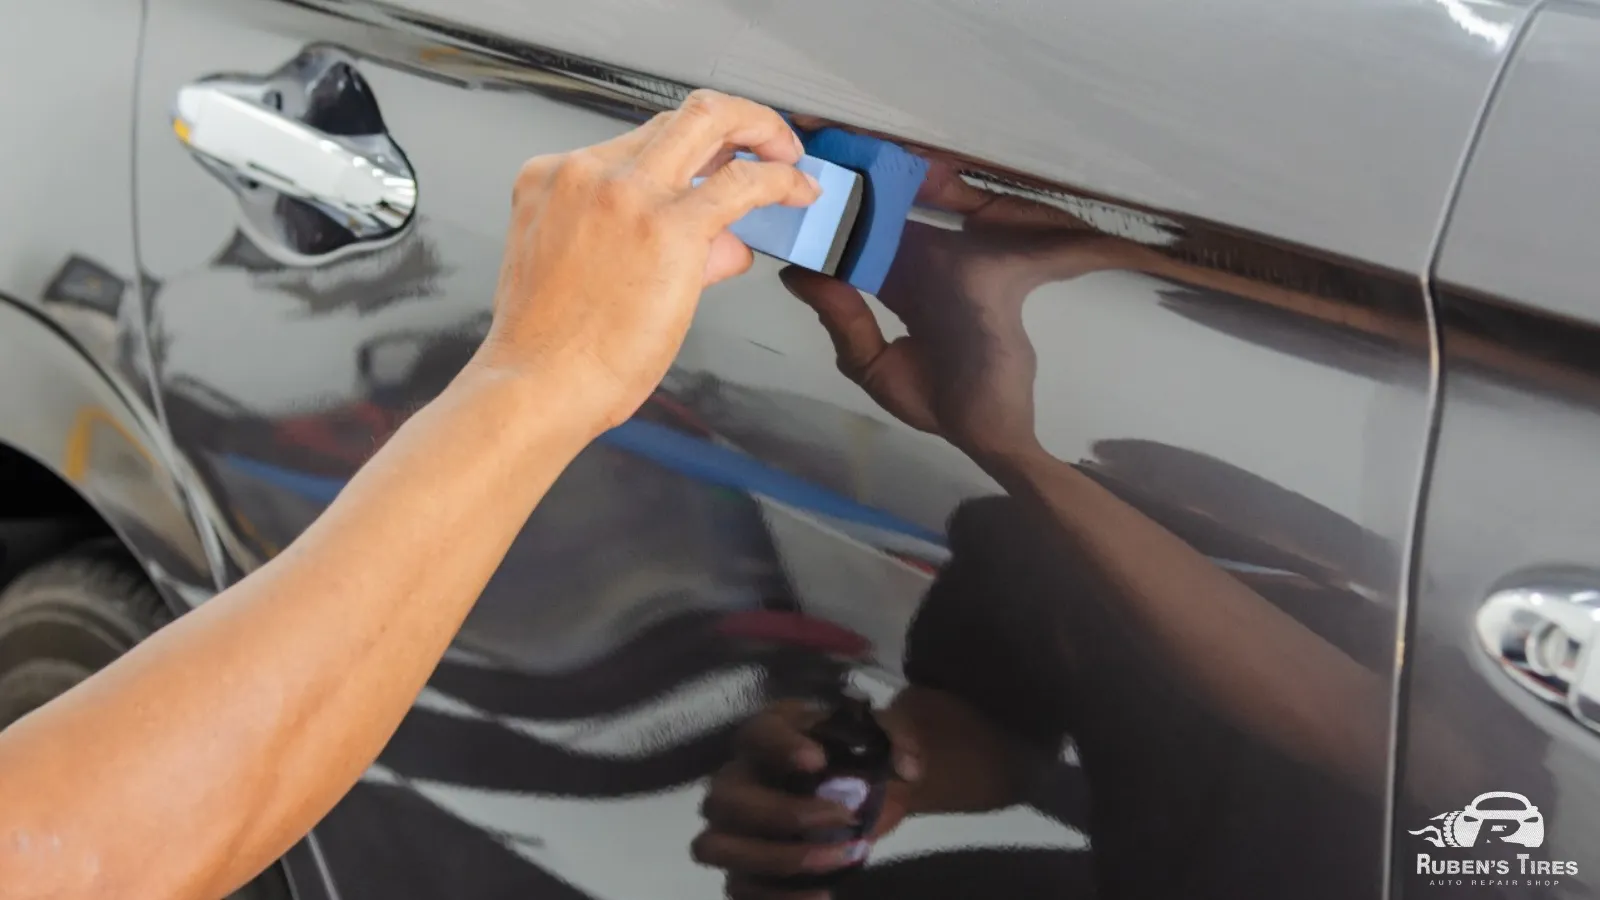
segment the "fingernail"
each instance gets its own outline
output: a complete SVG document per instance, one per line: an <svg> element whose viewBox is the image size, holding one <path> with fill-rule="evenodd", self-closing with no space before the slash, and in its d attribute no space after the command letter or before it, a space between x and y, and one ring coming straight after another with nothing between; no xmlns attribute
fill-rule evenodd
<svg viewBox="0 0 1600 900"><path fill-rule="evenodd" d="M820 196L822 192L822 187L819 181L813 176L811 174L802 172L802 174L817 194Z"/></svg>
<svg viewBox="0 0 1600 900"><path fill-rule="evenodd" d="M798 133L791 131L791 136L796 150L800 155L804 155L804 147L803 142Z"/></svg>

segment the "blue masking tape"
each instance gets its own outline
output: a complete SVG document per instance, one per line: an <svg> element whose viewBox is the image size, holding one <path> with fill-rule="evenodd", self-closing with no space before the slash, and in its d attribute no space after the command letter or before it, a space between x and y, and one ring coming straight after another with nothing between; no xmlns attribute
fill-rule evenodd
<svg viewBox="0 0 1600 900"><path fill-rule="evenodd" d="M907 216L929 169L927 161L889 142L833 128L825 128L801 137L807 154L856 171L864 176L863 198L855 226L835 275L862 291L875 294L881 289L898 249Z"/></svg>

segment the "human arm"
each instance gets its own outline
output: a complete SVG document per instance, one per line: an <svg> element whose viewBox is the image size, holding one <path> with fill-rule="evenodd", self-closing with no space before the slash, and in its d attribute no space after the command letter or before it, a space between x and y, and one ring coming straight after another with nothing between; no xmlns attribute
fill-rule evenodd
<svg viewBox="0 0 1600 900"><path fill-rule="evenodd" d="M226 894L282 854L333 806L387 742L531 510L574 455L595 435L627 418L660 381L684 336L702 287L747 269L751 254L725 228L757 205L814 201L816 187L791 165L800 155L799 141L775 113L749 102L702 92L682 107L604 145L529 161L518 176L490 337L454 383L396 433L316 522L287 551L66 694L0 734L0 882L8 898L205 900ZM767 162L722 163L730 147L750 148ZM689 184L710 166L717 169L699 188Z"/></svg>

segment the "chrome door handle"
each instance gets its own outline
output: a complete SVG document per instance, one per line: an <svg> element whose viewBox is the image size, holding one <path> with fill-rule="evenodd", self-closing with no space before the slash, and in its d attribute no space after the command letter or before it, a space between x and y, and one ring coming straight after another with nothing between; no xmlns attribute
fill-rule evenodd
<svg viewBox="0 0 1600 900"><path fill-rule="evenodd" d="M407 159L383 128L369 89L352 64L335 51L318 48L305 53L272 75L259 79L211 78L183 87L177 92L171 121L174 133L196 158L239 195L252 238L267 251L294 263L321 256L355 244L382 241L400 232L411 220L417 204L417 181ZM329 226L344 233L328 236Z"/></svg>
<svg viewBox="0 0 1600 900"><path fill-rule="evenodd" d="M1563 707L1579 722L1600 732L1600 640L1600 590L1550 585L1507 589L1495 592L1485 601L1476 618L1476 630L1480 645L1516 683L1547 702Z"/></svg>

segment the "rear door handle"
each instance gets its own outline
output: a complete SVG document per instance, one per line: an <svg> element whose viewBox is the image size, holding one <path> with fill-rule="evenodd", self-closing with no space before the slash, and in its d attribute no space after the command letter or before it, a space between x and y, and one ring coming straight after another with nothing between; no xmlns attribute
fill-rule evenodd
<svg viewBox="0 0 1600 900"><path fill-rule="evenodd" d="M266 78L211 78L180 88L175 101L172 122L174 133L196 158L238 194L258 244L298 262L358 243L381 241L398 233L411 221L417 202L417 181L407 159L384 129L369 88L352 65L330 50L311 50ZM315 209L321 216L311 228L283 199ZM331 239L323 232L328 224L345 232Z"/></svg>
<svg viewBox="0 0 1600 900"><path fill-rule="evenodd" d="M1545 701L1565 708L1574 718L1591 729L1600 731L1600 639L1600 590L1574 587L1543 586L1511 588L1493 593L1477 614L1476 629L1481 646L1517 684Z"/></svg>

